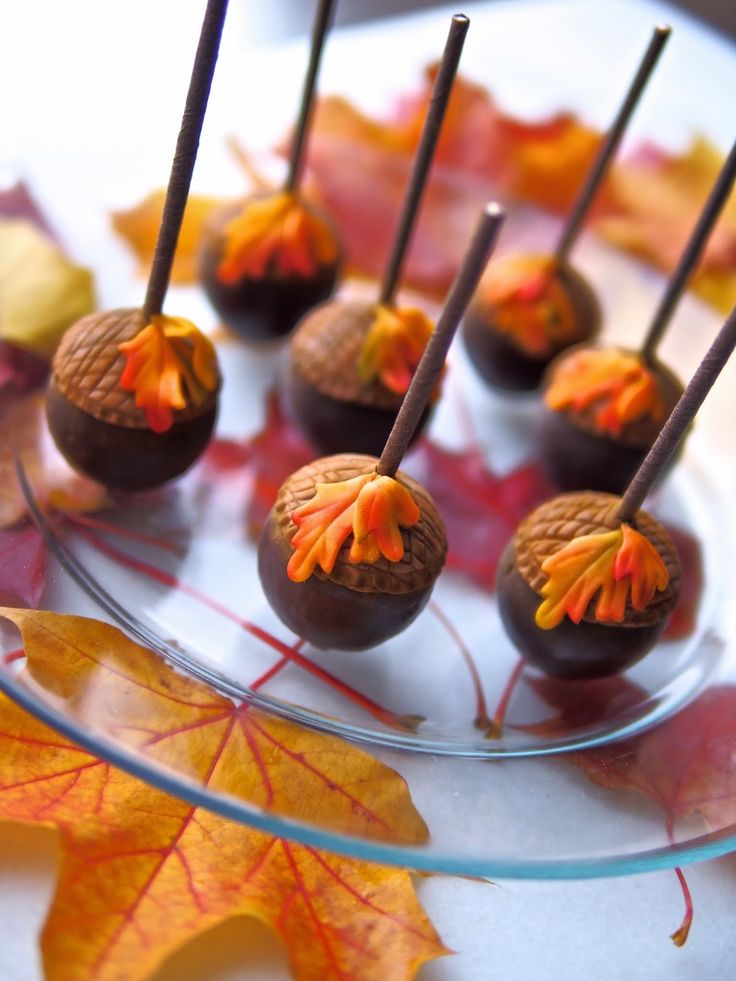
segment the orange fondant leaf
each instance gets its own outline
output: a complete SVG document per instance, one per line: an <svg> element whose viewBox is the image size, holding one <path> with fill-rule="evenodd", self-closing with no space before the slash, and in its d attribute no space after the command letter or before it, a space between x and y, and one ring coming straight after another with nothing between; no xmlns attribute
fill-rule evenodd
<svg viewBox="0 0 736 981"><path fill-rule="evenodd" d="M234 916L254 916L274 931L286 946L293 976L304 981L358 978L373 981L413 977L421 963L447 952L416 899L408 872L335 856L272 836L175 798L116 769L42 724L5 697L0 695L0 819L57 827L61 854L56 890L41 939L47 981L84 981L91 978L136 981L152 975L164 959L191 938ZM21 630L28 662L23 672L76 722L103 732L214 793L243 800L265 811L341 833L406 844L426 842L427 830L400 775L349 743L235 703L169 668L161 659L106 623L52 613L0 609Z"/></svg>
<svg viewBox="0 0 736 981"><path fill-rule="evenodd" d="M376 316L367 333L358 361L358 372L363 380L368 381L377 378L385 387L399 395L406 393L434 328L432 321L419 309L411 308L398 309L379 304L376 311Z"/></svg>
<svg viewBox="0 0 736 981"><path fill-rule="evenodd" d="M350 534L355 536L348 558L355 563L374 563L382 555L390 561L400 561L404 548L399 525L407 527L419 521L419 511L409 492L396 480L373 472L338 482L317 484L313 498L295 510L290 517L297 527L291 543L295 551L287 565L287 575L295 582L305 582L318 566L328 573L332 571L339 552Z"/></svg>
<svg viewBox="0 0 736 981"><path fill-rule="evenodd" d="M485 300L494 307L496 327L512 337L519 347L531 355L543 357L551 352L554 345L575 339L576 332L574 311L568 296L557 275L554 261L547 256L540 255L506 256L491 265L481 287Z"/></svg>
<svg viewBox="0 0 736 981"><path fill-rule="evenodd" d="M601 622L621 622L624 618L629 592L634 609L642 610L649 604L656 590L664 590L669 582L669 574L656 549L644 536L624 523L617 530L578 536L543 562L542 570L549 577L542 590L543 601L537 609L536 622L541 629L553 629L567 615L574 623L579 623L596 594L595 619Z"/></svg>
<svg viewBox="0 0 736 981"><path fill-rule="evenodd" d="M657 420L662 419L665 411L660 389L655 376L644 364L639 356L614 349L575 351L562 360L553 371L551 382L545 394L545 402L551 410L560 411L568 408L579 411L593 406L595 423L601 432L617 436L624 426L647 416Z"/></svg>
<svg viewBox="0 0 736 981"><path fill-rule="evenodd" d="M162 217L165 192L161 189L152 192L142 201L128 210L113 212L111 216L112 225L116 232L124 238L137 257L142 275L147 275L152 261ZM177 283L195 283L198 278L198 256L202 231L205 223L214 209L223 203L222 199L192 194L188 198L176 250L170 281Z"/></svg>
<svg viewBox="0 0 736 981"><path fill-rule="evenodd" d="M159 314L152 317L150 322L130 341L119 345L119 350L126 355L126 365L120 379L120 385L125 391L135 392L137 406L145 411L149 427L156 432L165 432L172 426L174 419L172 410L183 410L188 404L201 405L216 389L220 380L213 344L189 320Z"/></svg>
<svg viewBox="0 0 736 981"><path fill-rule="evenodd" d="M227 226L222 259L216 272L222 282L232 284L245 277L260 278L270 271L282 276L311 277L319 267L335 261L338 254L338 246L334 234L326 221L306 206L293 194L284 191L248 200L242 213Z"/></svg>

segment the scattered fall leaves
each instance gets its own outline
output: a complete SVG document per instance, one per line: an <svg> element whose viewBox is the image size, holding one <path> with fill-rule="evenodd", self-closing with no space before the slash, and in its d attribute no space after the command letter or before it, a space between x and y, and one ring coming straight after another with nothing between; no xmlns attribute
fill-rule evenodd
<svg viewBox="0 0 736 981"><path fill-rule="evenodd" d="M142 783L67 741L3 697L0 721L0 819L58 827L62 855L56 893L41 939L48 981L75 981L90 978L143 979L188 939L231 916L252 915L271 927L287 946L294 976L300 979L411 978L422 963L446 952L414 895L408 873L332 856L228 821ZM51 613L4 609L0 612L21 629L31 678L85 725L105 730L154 762L182 773L212 791L239 798L281 816L371 838L406 843L424 842L428 833L401 777L352 745L229 701L169 669L159 658L105 623Z"/></svg>

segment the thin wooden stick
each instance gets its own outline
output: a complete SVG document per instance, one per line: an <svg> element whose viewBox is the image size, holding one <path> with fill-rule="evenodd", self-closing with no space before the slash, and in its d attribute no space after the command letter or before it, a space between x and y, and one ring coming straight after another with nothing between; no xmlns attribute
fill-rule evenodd
<svg viewBox="0 0 736 981"><path fill-rule="evenodd" d="M295 132L289 167L284 189L289 192L295 192L301 178L308 134L312 120L316 82L325 41L331 21L335 0L320 0L314 21L309 60Z"/></svg>
<svg viewBox="0 0 736 981"><path fill-rule="evenodd" d="M655 30L632 83L594 163L576 203L567 221L555 251L557 262L564 263L580 231L588 210L617 150L628 124L663 49L671 33L670 26L658 26Z"/></svg>
<svg viewBox="0 0 736 981"><path fill-rule="evenodd" d="M379 302L388 305L393 301L425 188L429 171L438 140L470 21L464 14L453 16L450 29L434 85L417 152L414 161L397 228L382 284Z"/></svg>
<svg viewBox="0 0 736 981"><path fill-rule="evenodd" d="M692 274L700 259L710 234L729 196L736 178L736 142L733 146L722 168L676 268L672 275L649 328L642 349L642 357L649 363L654 362L657 347L667 327Z"/></svg>
<svg viewBox="0 0 736 981"><path fill-rule="evenodd" d="M198 44L167 190L163 213L143 307L146 319L161 312L168 287L173 261L190 186L216 62L227 8L227 0L208 0Z"/></svg>
<svg viewBox="0 0 736 981"><path fill-rule="evenodd" d="M486 206L481 213L470 245L446 300L444 308L407 391L377 466L377 472L382 475L395 476L427 403L438 381L451 343L460 320L475 290L484 268L492 251L505 216L499 205L492 203Z"/></svg>
<svg viewBox="0 0 736 981"><path fill-rule="evenodd" d="M665 468L711 388L736 346L736 306L723 325L654 443L629 485L618 508L618 517L625 522L631 521Z"/></svg>

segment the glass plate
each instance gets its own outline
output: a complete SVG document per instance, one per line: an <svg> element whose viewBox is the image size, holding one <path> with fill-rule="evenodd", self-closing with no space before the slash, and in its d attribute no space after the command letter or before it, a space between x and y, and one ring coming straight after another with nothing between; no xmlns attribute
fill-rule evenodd
<svg viewBox="0 0 736 981"><path fill-rule="evenodd" d="M238 800L229 783L198 772L184 746L161 756L124 723L106 680L112 668L103 649L95 669L73 691L51 671L22 671L17 659L0 670L0 687L29 710L98 755L188 800L265 831L352 855L429 870L487 876L556 878L616 874L677 864L729 851L736 845L733 827L706 828L698 818L681 821L669 835L662 811L643 797L603 789L587 780L580 761L597 748L637 736L734 677L733 624L726 602L733 551L733 469L720 428L729 385L723 378L692 436L683 461L650 503L655 514L700 542L705 583L688 636L663 643L623 677L596 685L550 684L529 668L518 677L517 655L501 628L492 593L457 572L443 572L430 606L403 635L369 652L344 654L301 647L270 611L261 593L246 515L254 474L247 463L217 473L202 463L181 481L157 493L119 498L109 511L76 521L45 516L25 483L30 508L56 562L42 602L49 609L107 619L151 651L150 663L161 684L168 665L228 698L236 713L283 722L288 739L272 749L278 764L304 739L312 748L296 760L318 778L327 800L350 799L349 808L317 807L258 793ZM488 467L498 476L533 458L534 400L504 401L481 388L460 350L455 351L442 402L431 425L432 441L458 450L475 439ZM613 312L609 332L621 343L633 342L662 285L658 277L596 243L585 243L580 262ZM226 384L218 433L242 441L262 426L266 393L278 374L279 355L225 342L220 346ZM341 760L356 753L355 747L402 776L428 832L406 831L411 804L400 780L380 769L399 802L394 824L366 819L364 791L348 790ZM687 300L677 320L698 327L687 334L673 326L665 357L688 378L719 319L694 300ZM17 631L9 626L2 631L6 652L18 648ZM422 451L406 461L421 476ZM238 765L260 765L257 756L245 754ZM25 482L22 453L18 471Z"/></svg>

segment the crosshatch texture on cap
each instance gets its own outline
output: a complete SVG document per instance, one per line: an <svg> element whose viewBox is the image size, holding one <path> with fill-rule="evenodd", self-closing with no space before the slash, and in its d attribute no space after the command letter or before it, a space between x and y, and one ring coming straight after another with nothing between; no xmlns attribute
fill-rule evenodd
<svg viewBox="0 0 736 981"><path fill-rule="evenodd" d="M376 314L376 303L332 301L317 308L303 320L291 340L292 363L301 376L321 393L339 401L351 402L377 409L398 411L404 397L391 391L376 379L366 382L359 377L357 366L363 344Z"/></svg>
<svg viewBox="0 0 736 981"><path fill-rule="evenodd" d="M53 381L60 393L74 405L103 422L130 428L149 428L144 411L135 405L135 393L126 391L119 384L125 365L125 357L118 349L119 344L132 340L147 324L142 312L138 307L91 314L83 318L66 331L53 360L52 371ZM187 421L209 410L215 402L217 394L217 389L200 405L189 404L183 409L174 411L174 423Z"/></svg>
<svg viewBox="0 0 736 981"><path fill-rule="evenodd" d="M573 492L560 495L540 505L518 527L514 542L517 566L522 577L539 596L548 578L541 567L546 559L560 550L577 536L602 533L618 529L621 523L616 514L621 499L614 495L596 492ZM669 582L665 590L656 592L652 600L644 610L636 611L628 600L622 625L636 627L658 622L671 613L679 597L681 581L681 570L675 546L665 528L645 511L639 511L631 525L646 537L657 550L669 573ZM599 622L594 615L597 594L591 601L583 617L587 622Z"/></svg>
<svg viewBox="0 0 736 981"><path fill-rule="evenodd" d="M328 574L318 567L314 573L320 579L336 583L357 591L401 594L424 588L434 582L443 566L447 550L447 542L444 524L431 498L423 487L400 470L396 477L409 491L420 510L420 518L416 525L401 529L405 553L399 562L391 562L381 556L375 564L351 563L348 556L353 539L351 534L341 549L332 572ZM374 471L377 461L374 456L340 454L314 461L294 473L281 487L275 505L276 522L288 544L298 529L291 520L292 511L315 496L316 484L342 481Z"/></svg>

